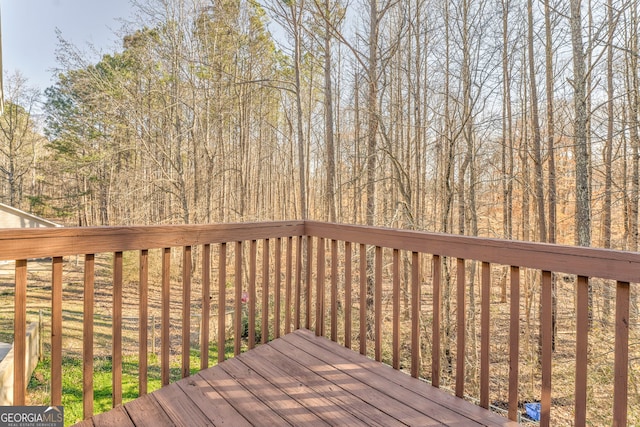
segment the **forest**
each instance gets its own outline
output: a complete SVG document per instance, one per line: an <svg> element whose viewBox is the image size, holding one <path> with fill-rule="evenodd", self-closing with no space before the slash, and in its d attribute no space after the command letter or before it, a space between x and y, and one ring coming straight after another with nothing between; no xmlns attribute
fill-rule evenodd
<svg viewBox="0 0 640 427"><path fill-rule="evenodd" d="M72 45L59 35L55 84L40 93L18 72L5 77L5 111L0 120L0 201L75 226L230 222L279 219L311 219L630 250L638 250L640 87L638 2L627 0L459 0L446 2L431 0L133 0L136 18L122 24L122 49L95 57L88 47Z"/></svg>

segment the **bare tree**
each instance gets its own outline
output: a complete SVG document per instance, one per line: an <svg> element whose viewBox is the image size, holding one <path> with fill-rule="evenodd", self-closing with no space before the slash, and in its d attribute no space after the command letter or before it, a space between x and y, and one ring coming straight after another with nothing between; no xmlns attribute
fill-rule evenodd
<svg viewBox="0 0 640 427"><path fill-rule="evenodd" d="M638 223L639 214L640 186L640 139L639 120L638 116L640 107L640 80L638 76L638 60L639 56L638 39L638 3L631 1L628 12L630 24L627 28L626 67L625 80L627 104L626 119L629 132L629 143L631 151L630 174L630 190L628 189L627 239L628 249L632 251L638 251L639 228Z"/></svg>
<svg viewBox="0 0 640 427"><path fill-rule="evenodd" d="M528 56L529 60L531 120L532 134L532 146L534 162L535 184L534 186L535 190L538 218L539 236L540 241L547 242L547 229L544 198L543 173L541 141L538 106L537 79L536 73L534 45L533 0L527 0L527 6L528 28Z"/></svg>
<svg viewBox="0 0 640 427"><path fill-rule="evenodd" d="M582 34L581 0L570 0L570 22L572 47L573 77L572 82L574 98L574 152L576 165L575 170L576 204L576 244L583 246L591 246L591 193L589 183L589 153L587 143L587 122L588 118L586 84L585 57Z"/></svg>
<svg viewBox="0 0 640 427"><path fill-rule="evenodd" d="M29 87L27 80L19 73L14 73L7 78L5 89L6 102L4 111L0 116L0 177L4 183L4 196L10 205L18 208L22 207L26 191L33 190L34 182L29 186L25 179L34 170L39 142L42 138L38 134L33 115L33 110L38 100L39 94L37 90Z"/></svg>

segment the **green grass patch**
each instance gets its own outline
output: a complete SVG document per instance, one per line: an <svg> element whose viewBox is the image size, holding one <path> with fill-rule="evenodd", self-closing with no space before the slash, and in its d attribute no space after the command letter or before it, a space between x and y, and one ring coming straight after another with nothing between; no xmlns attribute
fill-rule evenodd
<svg viewBox="0 0 640 427"><path fill-rule="evenodd" d="M81 356L64 356L62 362L62 403L65 415L65 426L71 425L83 419L82 389L83 379L83 369ZM94 414L105 412L112 408L112 356L94 358L93 386L94 390ZM50 404L51 361L49 353L37 366L29 382L28 391L30 405L46 405ZM138 355L123 355L122 366L122 399L124 403L139 397L138 372ZM150 353L148 364L148 393L161 388L161 370L159 356ZM170 367L170 381L175 382L181 378L181 358L172 356ZM200 370L200 353L198 349L190 349L190 371L192 375ZM217 364L217 344L211 344L209 351L209 367ZM233 341L229 340L225 346L225 354L227 358L233 357Z"/></svg>

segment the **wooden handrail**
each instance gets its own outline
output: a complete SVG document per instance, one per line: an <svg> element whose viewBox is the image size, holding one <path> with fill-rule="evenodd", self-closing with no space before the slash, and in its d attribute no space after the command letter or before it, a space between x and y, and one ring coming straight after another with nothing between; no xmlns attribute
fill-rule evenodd
<svg viewBox="0 0 640 427"><path fill-rule="evenodd" d="M66 228L2 229L0 233L0 260L28 259L94 253L92 254L171 247L195 246L209 244L303 235L304 229L304 221L278 221L259 223L240 223L201 225L132 226L124 227L74 227Z"/></svg>
<svg viewBox="0 0 640 427"><path fill-rule="evenodd" d="M550 425L552 394L552 277L554 273L577 274L575 425L587 422L587 356L590 316L587 310L589 280L596 278L616 281L613 425L627 424L628 389L630 287L640 282L640 253L514 241L311 221L283 221L279 222L202 225L5 230L0 233L0 260L16 260L14 404L24 404L26 386L24 365L26 322L27 259L52 257L52 366L51 403L59 404L61 396L62 330L62 256L85 255L84 273L83 392L85 418L93 415L93 306L95 255L105 253L113 255L113 406L122 404L122 353L123 251L140 251L140 394L147 393L147 328L149 272L149 249L161 249L161 385L170 383L171 249L182 250L182 330L190 329L192 269L201 269L202 290L201 369L208 367L210 293L218 294L217 338L219 362L225 358L226 327L232 327L235 356L241 351L241 299L247 295L248 349L256 345L255 334L259 331L262 343L303 325L351 348L354 331L359 339L359 352L383 360L383 329L392 331L391 365L400 370L401 333L400 320L401 282L405 280L410 299L410 372L413 377L424 376L420 343L426 333L422 317L423 310L431 310L431 353L430 379L435 388L441 385L443 295L445 259L454 257L457 274L454 280L457 331L466 329L467 284L466 269L473 262L481 262L479 404L489 407L490 361L490 293L492 264L510 268L508 415L514 421L519 416L520 278L522 269L534 269L541 273L541 425ZM463 333L456 336L454 369L455 396L465 397L465 356L470 344ZM190 334L183 334L181 377L189 375ZM432 284L427 288L422 282L420 265L427 256L431 260ZM392 326L384 326L383 298L392 298ZM233 325L226 325L225 306L230 297L237 316ZM227 293L227 268L233 263L235 291ZM219 274L213 279L210 272L214 247ZM338 312L344 301L344 331L339 333ZM408 275L401 279L401 253L405 253ZM430 291L432 307L424 306L421 295ZM191 260L194 252L201 253L202 263L194 267ZM390 275L385 276L385 259L391 259ZM352 317L352 305L360 308L358 315ZM344 288L344 300L338 298L340 286ZM352 321L358 321L359 330L352 330Z"/></svg>
<svg viewBox="0 0 640 427"><path fill-rule="evenodd" d="M504 265L510 265L548 271L636 283L640 282L640 253L615 250L507 240L445 234L355 225L321 223L314 221L306 221L304 227L304 235L383 247L449 257L480 261Z"/></svg>

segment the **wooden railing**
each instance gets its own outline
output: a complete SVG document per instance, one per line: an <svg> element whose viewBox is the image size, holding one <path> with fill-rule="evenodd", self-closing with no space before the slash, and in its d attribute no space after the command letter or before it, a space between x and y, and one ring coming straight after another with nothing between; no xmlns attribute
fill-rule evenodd
<svg viewBox="0 0 640 427"><path fill-rule="evenodd" d="M405 366L413 377L425 377L436 387L440 387L444 372L453 379L455 396L467 397L466 355L473 350L467 333L444 332L444 313L455 313L454 331L466 331L468 306L480 306L478 405L489 408L492 343L491 303L492 273L497 265L508 269L508 418L518 420L520 409L521 270L534 270L540 278L540 381L541 425L551 424L553 343L553 282L555 273L576 275L574 425L587 424L588 341L591 324L590 281L596 278L615 281L615 335L613 371L612 425L628 424L630 291L640 280L640 253L499 240L307 221L223 225L4 230L0 234L0 260L15 260L15 372L14 405L25 403L24 363L27 296L27 259L52 257L51 405L60 405L62 392L62 286L63 256L84 255L83 401L85 418L93 415L93 325L94 263L96 254L113 253L112 326L113 406L122 404L122 345L123 251L139 251L139 394L147 393L149 265L149 249L161 249L161 338L160 353L162 385L169 384L171 255L173 247L182 249L182 331L190 331L193 271L199 271L202 325L200 332L201 368L208 367L210 296L218 294L217 333L218 360L223 360L226 340L225 307L228 270L233 272L233 353L241 353L241 304L248 299L248 348L255 346L256 307L260 302L262 342L303 326L352 348L356 340L359 351L400 369ZM468 266L479 263L480 303L469 301L469 286L476 280ZM182 333L182 377L189 376L190 333ZM444 270L455 272L451 294L456 303L443 305L443 290L449 283ZM442 351L444 340L455 339L455 347L445 356ZM431 356L422 356L421 349L424 340L429 341ZM409 343L403 343L402 325L408 323ZM194 247L198 249L199 266L192 265ZM212 245L217 245L217 264L212 259ZM452 353L456 358L449 366L442 366ZM234 260L228 260L227 248L232 245ZM407 297L404 316L400 304ZM211 278L212 264L219 277Z"/></svg>

